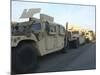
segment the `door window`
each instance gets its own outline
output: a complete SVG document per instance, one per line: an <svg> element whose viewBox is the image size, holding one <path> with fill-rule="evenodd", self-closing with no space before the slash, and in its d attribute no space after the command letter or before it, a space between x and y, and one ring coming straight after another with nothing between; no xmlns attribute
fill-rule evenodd
<svg viewBox="0 0 100 75"><path fill-rule="evenodd" d="M32 30L35 31L40 31L41 29L41 24L40 23L36 23L32 25Z"/></svg>

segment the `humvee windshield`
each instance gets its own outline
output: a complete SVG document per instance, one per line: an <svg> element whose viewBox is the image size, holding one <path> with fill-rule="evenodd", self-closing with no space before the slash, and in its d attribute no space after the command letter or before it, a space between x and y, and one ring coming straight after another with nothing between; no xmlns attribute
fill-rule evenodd
<svg viewBox="0 0 100 75"><path fill-rule="evenodd" d="M74 31L71 33L75 34L79 34L79 32L78 31Z"/></svg>
<svg viewBox="0 0 100 75"><path fill-rule="evenodd" d="M89 33L86 33L86 35L89 35Z"/></svg>

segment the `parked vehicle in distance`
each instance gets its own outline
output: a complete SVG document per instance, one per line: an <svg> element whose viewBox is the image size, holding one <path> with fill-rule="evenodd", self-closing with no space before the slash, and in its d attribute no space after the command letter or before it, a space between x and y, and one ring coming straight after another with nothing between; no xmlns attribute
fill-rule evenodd
<svg viewBox="0 0 100 75"><path fill-rule="evenodd" d="M97 38L95 38L95 34L92 30L88 30L87 32L86 30L85 37L87 43L92 42Z"/></svg>
<svg viewBox="0 0 100 75"><path fill-rule="evenodd" d="M68 32L68 46L72 48L73 47L74 48L78 48L80 45L85 43L85 38L84 33L81 29L80 27L73 25L69 26L68 24L69 27Z"/></svg>

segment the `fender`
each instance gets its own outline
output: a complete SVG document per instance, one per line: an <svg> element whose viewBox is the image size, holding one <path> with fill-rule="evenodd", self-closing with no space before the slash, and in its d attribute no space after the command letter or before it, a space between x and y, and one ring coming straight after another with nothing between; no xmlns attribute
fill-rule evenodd
<svg viewBox="0 0 100 75"><path fill-rule="evenodd" d="M11 47L16 47L19 43L20 42L24 40L32 40L36 42L38 41L35 35L33 34L29 35L31 36L21 35L11 36Z"/></svg>

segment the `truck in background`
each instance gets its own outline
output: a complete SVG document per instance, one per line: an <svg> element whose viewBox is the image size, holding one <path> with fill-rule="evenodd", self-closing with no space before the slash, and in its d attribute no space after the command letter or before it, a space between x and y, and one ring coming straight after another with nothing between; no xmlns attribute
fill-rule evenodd
<svg viewBox="0 0 100 75"><path fill-rule="evenodd" d="M68 47L78 48L80 45L85 43L85 38L84 33L81 29L80 27L73 25L67 25L69 26L68 29Z"/></svg>
<svg viewBox="0 0 100 75"><path fill-rule="evenodd" d="M85 39L87 43L92 42L96 40L96 36L94 31L92 30L87 30L85 33Z"/></svg>

